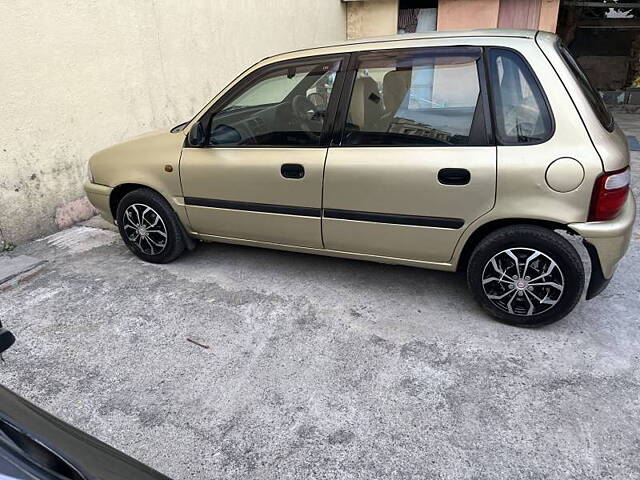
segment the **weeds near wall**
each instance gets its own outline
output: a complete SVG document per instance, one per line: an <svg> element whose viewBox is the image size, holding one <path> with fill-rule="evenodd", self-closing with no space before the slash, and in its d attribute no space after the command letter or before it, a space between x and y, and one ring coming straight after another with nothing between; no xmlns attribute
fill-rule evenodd
<svg viewBox="0 0 640 480"><path fill-rule="evenodd" d="M3 240L0 240L0 253L7 251L11 251L15 248L15 244L11 243L12 242L7 242Z"/></svg>
<svg viewBox="0 0 640 480"><path fill-rule="evenodd" d="M0 227L0 253L13 250L15 248L15 244L12 243L4 240L4 235L1 226Z"/></svg>

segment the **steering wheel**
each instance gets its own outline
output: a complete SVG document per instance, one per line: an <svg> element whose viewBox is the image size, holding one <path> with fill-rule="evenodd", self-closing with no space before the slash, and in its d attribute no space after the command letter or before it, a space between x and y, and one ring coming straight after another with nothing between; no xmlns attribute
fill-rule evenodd
<svg viewBox="0 0 640 480"><path fill-rule="evenodd" d="M292 110L295 117L298 120L302 130L314 139L318 138L322 130L323 122L319 112L314 104L304 95L296 95L292 101Z"/></svg>

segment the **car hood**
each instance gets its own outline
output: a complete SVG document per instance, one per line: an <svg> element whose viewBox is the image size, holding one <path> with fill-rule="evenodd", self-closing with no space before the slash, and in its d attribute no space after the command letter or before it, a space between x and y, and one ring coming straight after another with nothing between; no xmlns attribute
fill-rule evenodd
<svg viewBox="0 0 640 480"><path fill-rule="evenodd" d="M165 128L142 134L97 152L90 159L89 164L96 183L112 187L127 183L143 185L156 190L167 196L178 196L182 194L178 172L180 158L185 136L183 132L172 133L169 129ZM168 175L164 173L164 165L171 165L175 173Z"/></svg>

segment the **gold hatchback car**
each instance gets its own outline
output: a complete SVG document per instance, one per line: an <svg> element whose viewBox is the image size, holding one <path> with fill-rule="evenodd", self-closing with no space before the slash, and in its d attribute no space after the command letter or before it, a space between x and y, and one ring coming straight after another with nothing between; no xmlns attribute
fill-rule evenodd
<svg viewBox="0 0 640 480"><path fill-rule="evenodd" d="M168 263L201 240L241 244L450 271L466 271L470 290L481 306L500 321L522 326L538 326L558 320L570 312L581 298L585 284L585 271L578 251L560 230L581 238L590 257L591 273L586 296L590 300L604 289L628 246L635 216L635 202L631 191L627 140L575 61L554 34L533 31L481 30L386 37L288 53L262 60L242 74L187 123L129 140L95 154L89 161L90 179L84 187L90 200L106 219L116 222L126 245L144 261Z"/></svg>

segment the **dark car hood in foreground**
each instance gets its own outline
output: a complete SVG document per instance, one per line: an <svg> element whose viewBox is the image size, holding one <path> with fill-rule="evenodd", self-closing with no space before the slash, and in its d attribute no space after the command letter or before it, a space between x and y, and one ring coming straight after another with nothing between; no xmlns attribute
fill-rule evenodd
<svg viewBox="0 0 640 480"><path fill-rule="evenodd" d="M84 479L171 480L165 476L89 435L74 428L26 401L0 385L0 479L13 478L24 479L79 480Z"/></svg>

